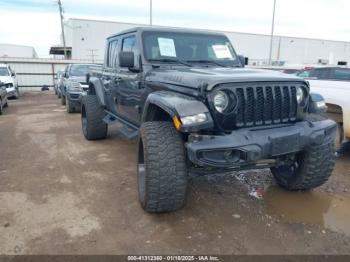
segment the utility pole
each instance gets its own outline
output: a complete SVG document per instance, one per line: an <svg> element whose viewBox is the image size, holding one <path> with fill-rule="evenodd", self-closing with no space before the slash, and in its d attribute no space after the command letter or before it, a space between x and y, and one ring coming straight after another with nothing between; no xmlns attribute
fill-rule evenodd
<svg viewBox="0 0 350 262"><path fill-rule="evenodd" d="M91 57L92 63L95 63L95 58L97 55L96 56L95 51L98 51L98 49L88 49L88 50L90 53L89 57L90 55Z"/></svg>
<svg viewBox="0 0 350 262"><path fill-rule="evenodd" d="M64 52L64 58L67 59L66 43L65 38L64 25L63 21L64 19L63 14L63 10L61 0L57 0L57 1L59 8L60 15L61 29L63 42Z"/></svg>
<svg viewBox="0 0 350 262"><path fill-rule="evenodd" d="M151 27L152 25L152 15L153 17L152 11L153 7L152 6L152 0L150 0L150 18L149 16L150 22L149 23Z"/></svg>
<svg viewBox="0 0 350 262"><path fill-rule="evenodd" d="M269 57L268 64L269 65L271 66L272 60L272 52L273 42L274 30L275 16L276 0L274 0L273 7L273 11L272 24L271 28L270 43Z"/></svg>

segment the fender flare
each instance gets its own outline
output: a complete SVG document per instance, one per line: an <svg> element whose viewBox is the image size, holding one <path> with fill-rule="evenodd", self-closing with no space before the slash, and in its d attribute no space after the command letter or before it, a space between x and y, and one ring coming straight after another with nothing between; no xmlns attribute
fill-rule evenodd
<svg viewBox="0 0 350 262"><path fill-rule="evenodd" d="M150 105L154 105L157 106L169 114L172 118L176 116L181 119L183 117L196 115L202 113L206 114L207 120L204 122L189 126L182 126L181 131L187 132L194 131L211 128L214 126L213 120L209 111L207 107L204 103L189 96L169 91L157 91L150 94L147 98L144 108L141 120L142 122L146 121Z"/></svg>
<svg viewBox="0 0 350 262"><path fill-rule="evenodd" d="M106 105L106 103L104 95L104 89L102 80L96 77L90 77L89 82L89 89L88 94L92 94L96 95L101 106L105 107Z"/></svg>
<svg viewBox="0 0 350 262"><path fill-rule="evenodd" d="M309 112L312 113L317 113L321 114L326 112L327 109L325 100L321 94L315 93L310 93L309 99ZM324 102L324 106L322 107L320 107L316 104L320 102Z"/></svg>

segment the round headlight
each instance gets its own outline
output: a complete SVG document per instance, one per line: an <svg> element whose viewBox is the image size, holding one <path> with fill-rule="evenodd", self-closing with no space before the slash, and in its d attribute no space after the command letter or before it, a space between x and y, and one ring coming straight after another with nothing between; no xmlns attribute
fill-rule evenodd
<svg viewBox="0 0 350 262"><path fill-rule="evenodd" d="M224 92L223 91L219 91L214 95L213 102L214 106L217 111L221 113L228 107L229 103L229 99L228 95Z"/></svg>
<svg viewBox="0 0 350 262"><path fill-rule="evenodd" d="M303 100L304 98L304 92L302 88L301 87L297 87L296 92L296 98L299 105Z"/></svg>

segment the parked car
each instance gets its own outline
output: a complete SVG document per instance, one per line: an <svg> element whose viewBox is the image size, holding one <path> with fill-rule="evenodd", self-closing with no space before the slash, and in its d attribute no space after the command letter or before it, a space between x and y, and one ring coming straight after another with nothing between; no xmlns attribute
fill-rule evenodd
<svg viewBox="0 0 350 262"><path fill-rule="evenodd" d="M319 68L313 68L305 70L297 75L304 78L310 83L311 90L320 94L324 97L327 107L327 116L335 121L337 125L336 146L337 150L341 150L344 144L350 140L350 69L342 67L323 67Z"/></svg>
<svg viewBox="0 0 350 262"><path fill-rule="evenodd" d="M60 98L60 92L61 86L63 81L62 80L64 72L64 69L60 70L56 73L56 74L54 78L54 90L56 95Z"/></svg>
<svg viewBox="0 0 350 262"><path fill-rule="evenodd" d="M296 75L300 73L302 70L298 69L294 69L288 68L287 69L283 69L282 71L283 73Z"/></svg>
<svg viewBox="0 0 350 262"><path fill-rule="evenodd" d="M137 170L139 199L142 207L149 212L165 212L177 210L184 204L189 172L208 174L246 169L270 168L278 184L291 191L308 190L319 186L326 182L332 172L335 160L334 141L336 126L334 121L323 118L319 113L324 112L324 101L320 95L310 93L308 83L301 78L279 72L244 68L244 57L236 55L235 51L228 38L223 34L198 31L149 27L141 27L128 30L108 38L103 71L93 72L87 78L89 85L88 93L83 96L81 117L83 134L87 140L106 139L108 130L108 124L121 123L120 133L129 139L138 138Z"/></svg>
<svg viewBox="0 0 350 262"><path fill-rule="evenodd" d="M0 81L0 115L4 114L3 113L3 108L8 106L7 95L7 93L5 83L4 83Z"/></svg>
<svg viewBox="0 0 350 262"><path fill-rule="evenodd" d="M9 65L5 64L0 64L0 81L5 85L7 92L7 97L9 98L13 98L17 99L19 96L18 83L16 75Z"/></svg>
<svg viewBox="0 0 350 262"><path fill-rule="evenodd" d="M89 67L93 64L71 64L67 66L63 75L63 83L61 89L61 97L62 105L66 105L67 111L69 113L75 112L80 112L81 102L81 95L83 91L88 89L88 85L86 82L86 76L89 71Z"/></svg>

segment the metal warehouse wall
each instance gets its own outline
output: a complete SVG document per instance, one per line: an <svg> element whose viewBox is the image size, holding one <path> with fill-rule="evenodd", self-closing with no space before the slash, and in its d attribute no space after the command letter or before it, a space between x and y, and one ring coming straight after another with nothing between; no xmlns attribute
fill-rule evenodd
<svg viewBox="0 0 350 262"><path fill-rule="evenodd" d="M10 65L12 69L16 72L20 92L33 91L39 91L45 85L49 86L50 89L52 89L54 82L54 76L60 69L64 69L67 64L72 63L82 63L87 61L62 60L46 59L37 59L15 58L0 58L0 63L4 63Z"/></svg>
<svg viewBox="0 0 350 262"><path fill-rule="evenodd" d="M0 44L0 57L15 57L36 58L38 57L34 47L28 46L19 45L13 44Z"/></svg>
<svg viewBox="0 0 350 262"><path fill-rule="evenodd" d="M350 42L311 39L279 36L275 36L273 43L273 60L285 61L289 64L316 64L319 59L323 59L328 60L330 64L335 64L339 61L346 61L350 64ZM109 36L123 30L137 26L146 26L148 25L102 21L78 19L70 19L67 24L65 31L67 36L67 45L72 46L72 58L76 59L103 60L105 45L105 39ZM250 60L250 63L258 63L262 65L267 63L269 52L269 45L270 37L265 35L231 32L223 32L229 37L235 48L237 53L247 56Z"/></svg>

